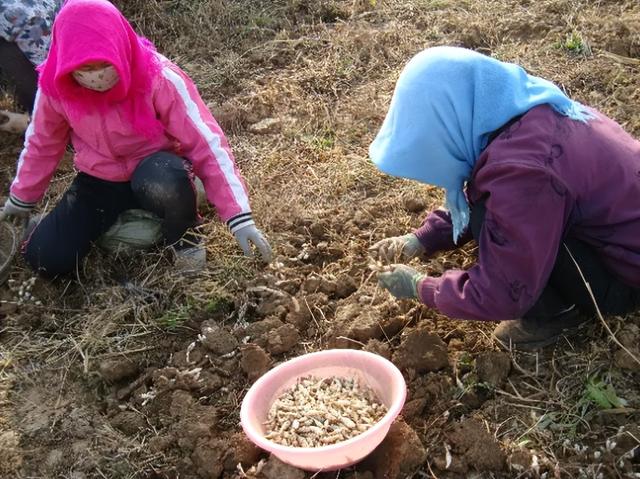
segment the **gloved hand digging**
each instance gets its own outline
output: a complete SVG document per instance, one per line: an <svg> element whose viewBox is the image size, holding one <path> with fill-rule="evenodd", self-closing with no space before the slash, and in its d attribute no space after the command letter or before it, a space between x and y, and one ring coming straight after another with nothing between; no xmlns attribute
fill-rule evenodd
<svg viewBox="0 0 640 479"><path fill-rule="evenodd" d="M246 256L254 256L251 247L251 243L256 247L264 263L270 263L272 258L272 250L268 241L260 230L253 224L249 224L237 230L233 233L241 248Z"/></svg>
<svg viewBox="0 0 640 479"><path fill-rule="evenodd" d="M383 272L378 275L379 285L390 292L395 297L401 299L418 299L418 283L426 276L409 266L398 264L390 265L390 271Z"/></svg>
<svg viewBox="0 0 640 479"><path fill-rule="evenodd" d="M368 249L369 251L377 256L380 261L390 262L397 261L401 259L408 260L421 255L426 251L415 234L411 233L401 236L386 238L376 243Z"/></svg>

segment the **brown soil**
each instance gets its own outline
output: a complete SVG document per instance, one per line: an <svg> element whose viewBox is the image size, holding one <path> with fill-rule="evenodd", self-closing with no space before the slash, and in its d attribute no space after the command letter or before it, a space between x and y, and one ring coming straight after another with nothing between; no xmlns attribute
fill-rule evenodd
<svg viewBox="0 0 640 479"><path fill-rule="evenodd" d="M129 378L136 375L139 371L139 366L134 362L126 358L122 358L118 359L111 359L100 362L99 369L100 374L104 380L110 383L115 383Z"/></svg>
<svg viewBox="0 0 640 479"><path fill-rule="evenodd" d="M305 472L290 466L271 456L265 465L261 472L261 476L265 479L305 479Z"/></svg>
<svg viewBox="0 0 640 479"><path fill-rule="evenodd" d="M506 353L495 351L487 351L479 354L476 358L476 368L479 381L486 383L494 387L500 387L506 379L511 371L511 357Z"/></svg>
<svg viewBox="0 0 640 479"><path fill-rule="evenodd" d="M442 470L461 474L466 473L470 470L499 472L503 470L505 463L505 454L494 437L487 432L485 425L481 422L472 419L463 421L455 425L446 435L445 448L449 448L450 462L445 458L436 458L436 466Z"/></svg>
<svg viewBox="0 0 640 479"><path fill-rule="evenodd" d="M637 1L405 0L240 1L164 2L134 0L120 3L139 28L192 75L226 131L251 192L256 219L276 249L276 262L267 268L243 258L213 210L204 210L209 267L200 277L177 277L163 252L114 258L94 250L73 278L33 282L30 302L19 298L19 288L33 276L19 259L11 273L12 287L0 291L0 478L25 478L299 478L312 476L288 467L249 444L239 427L239 409L246 390L269 368L299 354L334 347L362 348L393 360L402 370L409 389L404 414L372 457L340 475L347 478L452 477L629 477L640 469L637 456L640 398L638 365L597 322L586 329L587 339L569 338L537 355L497 353L489 338L492 324L453 321L410 301L397 302L376 286L366 250L376 239L408 232L443 199L437 190L383 176L367 161L367 147L384 117L398 72L412 55L427 45L460 44L521 65L562 85L572 96L605 112L636 136L640 135L639 33L640 6ZM432 274L473 264L475 251L473 245L415 265ZM620 342L638 358L639 315L605 318ZM585 394L589 378L603 379L627 403L622 407L602 410ZM6 194L21 146L20 138L2 137L0 171ZM74 176L68 157L62 164L41 206L54 204Z"/></svg>
<svg viewBox="0 0 640 479"><path fill-rule="evenodd" d="M424 328L408 329L404 332L402 341L393 355L393 361L400 369L412 369L420 373L439 370L448 366L447 344L437 335L429 332Z"/></svg>
<svg viewBox="0 0 640 479"><path fill-rule="evenodd" d="M426 459L427 454L416 432L406 423L401 418L392 425L386 438L376 450L363 463L364 470L373 471L375 479L380 479L400 477L404 477L413 473L419 469Z"/></svg>
<svg viewBox="0 0 640 479"><path fill-rule="evenodd" d="M268 353L265 352L260 346L250 343L241 349L242 356L240 362L240 366L242 370L247 376L249 380L254 380L258 378L268 370L272 360Z"/></svg>

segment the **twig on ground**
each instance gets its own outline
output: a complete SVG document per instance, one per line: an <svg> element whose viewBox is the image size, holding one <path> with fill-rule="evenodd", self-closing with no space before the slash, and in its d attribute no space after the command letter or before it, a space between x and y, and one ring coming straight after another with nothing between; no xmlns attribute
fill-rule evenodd
<svg viewBox="0 0 640 479"><path fill-rule="evenodd" d="M567 246L563 244L564 248L565 248L577 269L594 305L598 317L601 323L610 336L613 341L617 345L631 357L634 361L640 365L640 359L636 356L625 346L620 342L613 332L604 318L597 303L596 299L591 288L575 258Z"/></svg>

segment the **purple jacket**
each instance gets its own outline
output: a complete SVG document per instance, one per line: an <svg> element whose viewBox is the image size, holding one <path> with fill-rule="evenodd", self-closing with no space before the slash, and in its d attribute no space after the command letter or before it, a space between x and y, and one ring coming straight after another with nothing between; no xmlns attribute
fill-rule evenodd
<svg viewBox="0 0 640 479"><path fill-rule="evenodd" d="M467 195L471 204L487 196L485 221L480 235L478 262L467 271L451 270L438 277L428 277L419 285L419 296L424 303L453 318L480 320L501 320L519 318L532 307L547 283L563 239L569 235L593 246L611 272L630 285L640 288L640 145L614 121L597 112L597 118L585 124L560 115L547 105L532 109L501 133L482 153L477 162L467 189ZM472 239L468 231L456 246L452 239L452 227L448 213L440 210L431 213L415 233L429 254L453 249Z"/></svg>

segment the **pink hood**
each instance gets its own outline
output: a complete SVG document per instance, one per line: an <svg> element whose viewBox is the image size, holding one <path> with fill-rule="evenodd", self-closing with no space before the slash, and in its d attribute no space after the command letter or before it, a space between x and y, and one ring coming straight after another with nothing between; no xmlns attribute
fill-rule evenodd
<svg viewBox="0 0 640 479"><path fill-rule="evenodd" d="M54 23L51 46L47 59L39 68L40 76L40 87L47 95L61 102L70 119L79 120L90 112L106 112L110 106L117 103L136 132L152 138L162 133L163 127L157 119L151 103L151 87L155 77L160 73L161 67L152 44L147 39L136 34L129 23L116 7L106 0L68 0L60 11ZM121 79L113 88L105 92L96 92L80 86L72 77L72 72L84 64L98 61L113 64Z"/></svg>

